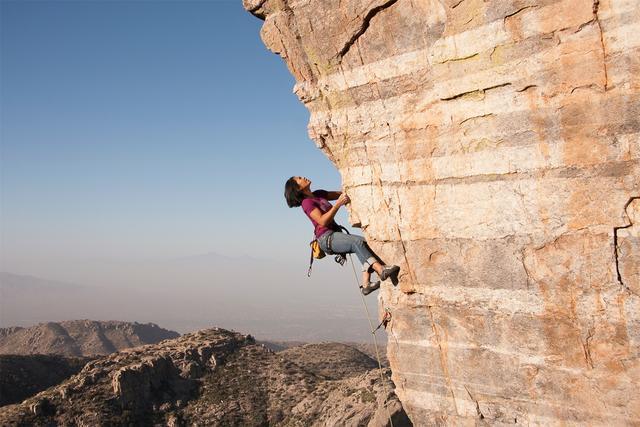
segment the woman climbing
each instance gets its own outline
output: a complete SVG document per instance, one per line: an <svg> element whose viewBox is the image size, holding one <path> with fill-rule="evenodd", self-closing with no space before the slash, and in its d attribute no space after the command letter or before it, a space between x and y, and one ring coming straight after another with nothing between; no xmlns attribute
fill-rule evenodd
<svg viewBox="0 0 640 427"><path fill-rule="evenodd" d="M400 268L394 265L386 266L373 254L363 237L340 232L342 228L335 222L334 217L341 206L348 204L350 200L347 195L337 191L329 192L322 190L311 191L311 181L305 177L295 176L287 180L285 186L285 197L289 207L297 207L302 206L303 212L308 216L315 228L315 236L324 252L338 254L355 253L362 264L362 282L360 286L362 293L366 295L379 288L380 281L370 282L371 272L375 271L381 280L397 276ZM334 206L327 200L337 200Z"/></svg>

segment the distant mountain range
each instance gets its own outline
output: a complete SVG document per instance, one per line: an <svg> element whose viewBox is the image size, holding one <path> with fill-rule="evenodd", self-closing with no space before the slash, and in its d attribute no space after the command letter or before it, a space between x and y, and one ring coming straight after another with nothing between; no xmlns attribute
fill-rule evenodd
<svg viewBox="0 0 640 427"><path fill-rule="evenodd" d="M145 324L116 321L70 320L58 322L48 322L29 327L18 327L0 328L0 354L53 354L71 356L87 356L104 355L127 348L148 344L153 344L165 339L177 338L179 333L161 328L157 325L152 323Z"/></svg>
<svg viewBox="0 0 640 427"><path fill-rule="evenodd" d="M81 285L53 280L49 280L29 275L19 275L6 272L0 272L0 294L9 294L19 292L25 292L47 290L77 290L83 288Z"/></svg>
<svg viewBox="0 0 640 427"><path fill-rule="evenodd" d="M216 254L204 254L177 259L151 260L143 262L118 263L96 267L79 264L78 280L88 274L99 274L101 282L88 285L79 280L73 283L5 272L0 273L0 327L27 326L42 322L81 319L137 321L158 323L181 333L207 328L216 325L229 329L253 331L260 339L312 342L325 341L367 342L371 337L360 299L359 291L351 276L342 277L349 267L341 267L331 261L315 266L312 278L306 277L307 259L303 260L294 274L277 263L246 257L226 257ZM375 305L375 294L367 298Z"/></svg>

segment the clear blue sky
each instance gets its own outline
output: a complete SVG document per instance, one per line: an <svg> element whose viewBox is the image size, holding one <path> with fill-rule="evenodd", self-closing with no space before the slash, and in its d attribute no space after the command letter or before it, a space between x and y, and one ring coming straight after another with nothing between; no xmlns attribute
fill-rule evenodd
<svg viewBox="0 0 640 427"><path fill-rule="evenodd" d="M280 57L266 50L258 35L262 22L244 11L239 1L0 1L1 9L1 165L1 270L36 275L48 271L38 266L62 258L79 261L83 259L177 257L213 252L235 255L243 254L305 263L306 245L312 234L311 226L298 210L287 209L282 195L284 181L289 175L304 174L317 183L314 188L339 188L339 173L307 136L308 112L292 92L294 82Z"/></svg>

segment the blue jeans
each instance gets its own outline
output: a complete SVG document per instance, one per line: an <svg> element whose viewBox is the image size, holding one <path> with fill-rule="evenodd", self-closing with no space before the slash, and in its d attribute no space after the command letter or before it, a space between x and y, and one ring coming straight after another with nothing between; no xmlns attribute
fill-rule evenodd
<svg viewBox="0 0 640 427"><path fill-rule="evenodd" d="M328 231L317 239L324 252L338 254L355 253L362 264L362 270L365 271L369 269L371 265L378 261L371 251L368 247L364 238L360 236L338 232ZM329 236L331 236L331 247L329 250L327 243Z"/></svg>

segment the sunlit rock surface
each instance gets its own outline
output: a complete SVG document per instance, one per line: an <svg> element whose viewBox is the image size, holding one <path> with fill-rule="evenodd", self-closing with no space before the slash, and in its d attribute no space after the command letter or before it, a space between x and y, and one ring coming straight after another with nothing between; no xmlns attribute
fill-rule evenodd
<svg viewBox="0 0 640 427"><path fill-rule="evenodd" d="M640 263L638 230L640 195L640 9L636 0L584 1L464 0L326 0L320 1L244 0L245 8L265 21L260 35L268 48L282 56L297 82L294 91L310 111L309 135L341 172L345 189L351 197L350 219L362 227L370 244L387 262L400 263L402 270L399 287L383 286L378 309L390 308L393 317L389 329L388 353L398 394L415 424L504 423L603 425L640 423L640 323Z"/></svg>

